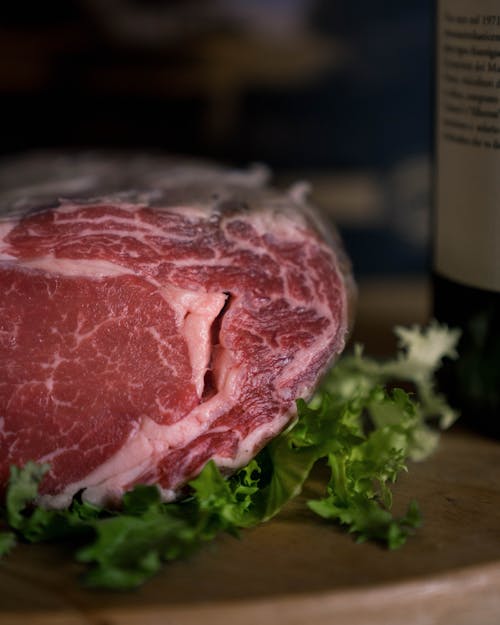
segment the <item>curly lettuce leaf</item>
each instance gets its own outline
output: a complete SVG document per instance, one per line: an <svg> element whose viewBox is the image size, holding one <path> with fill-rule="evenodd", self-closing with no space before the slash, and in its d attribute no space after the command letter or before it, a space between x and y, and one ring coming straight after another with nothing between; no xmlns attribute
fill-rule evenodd
<svg viewBox="0 0 500 625"><path fill-rule="evenodd" d="M2 531L0 534L0 557L6 555L12 551L16 544L16 538L14 532L6 531Z"/></svg>
<svg viewBox="0 0 500 625"><path fill-rule="evenodd" d="M345 356L331 371L325 380L322 389L345 399L353 398L360 399L372 392L375 387L393 384L410 384L414 390L414 403L418 420L412 432L412 443L408 451L410 460L423 460L437 447L439 435L435 428L429 427L429 423L437 420L439 429L445 429L451 426L458 417L458 413L450 407L444 396L436 390L435 374L445 358L457 358L456 346L461 332L456 329L450 329L445 325L433 322L423 329L416 326L410 328L400 327L395 328L399 349L395 358L380 362L363 354L363 347L355 345L354 354ZM375 401L370 407L370 417L377 427L399 421L399 410L390 410L386 404L381 406Z"/></svg>
<svg viewBox="0 0 500 625"><path fill-rule="evenodd" d="M48 510L36 505L38 486L48 467L29 462L22 468L12 467L3 516L10 529L0 533L0 554L11 551L16 537L32 542L78 538L77 560L88 567L83 582L91 586L120 590L137 587L157 572L164 563L189 556L223 531L237 536L239 531L272 518L293 498L299 494L313 467L322 460L330 471L323 497L306 502L311 511L354 534L358 541L373 540L394 548L400 547L422 522L417 503L412 502L403 517L395 518L392 513L392 485L410 460L422 460L436 447L439 433L430 423L447 428L457 417L434 387L434 374L444 357L454 357L458 333L433 323L427 328L397 328L400 350L395 358L382 363L364 356L360 347L341 359L326 377L311 401L297 400L297 417L293 425L272 441L247 465L228 478L223 477L214 463L210 461L195 479L189 483L190 493L183 501L163 504L157 487L140 485L124 496L120 510L105 510L75 498L66 510ZM412 387L412 392L393 386L401 382Z"/></svg>

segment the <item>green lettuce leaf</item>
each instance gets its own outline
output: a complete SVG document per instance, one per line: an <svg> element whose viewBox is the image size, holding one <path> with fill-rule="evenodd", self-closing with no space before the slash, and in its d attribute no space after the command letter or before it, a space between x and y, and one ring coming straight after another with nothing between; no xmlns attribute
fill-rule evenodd
<svg viewBox="0 0 500 625"><path fill-rule="evenodd" d="M14 532L6 531L2 531L0 534L0 557L1 557L9 553L15 547L16 543L16 538Z"/></svg>
<svg viewBox="0 0 500 625"><path fill-rule="evenodd" d="M353 533L358 541L373 540L394 548L400 547L422 522L416 502L412 502L403 517L395 518L392 513L392 485L410 460L423 460L436 448L440 430L451 425L457 416L434 387L434 375L444 357L454 357L458 333L435 323L426 328L396 328L400 349L395 358L381 363L365 356L360 346L352 354L344 356L327 375L311 401L297 400L297 419L287 430L268 444L250 463L226 479L211 460L189 484L189 494L181 501L163 504L157 487L139 485L124 496L120 510L105 510L75 498L66 510L48 510L36 505L38 486L49 467L29 462L22 468L12 467L2 518L9 529L0 533L0 555L11 551L16 538L28 541L72 540L77 544L76 559L87 567L83 582L91 586L120 590L137 587L158 571L163 563L187 557L223 531L238 536L240 531L272 518L289 501L300 493L314 466L321 460L328 468L329 476L324 485L324 496L306 503L310 511ZM406 390L395 386L402 383Z"/></svg>

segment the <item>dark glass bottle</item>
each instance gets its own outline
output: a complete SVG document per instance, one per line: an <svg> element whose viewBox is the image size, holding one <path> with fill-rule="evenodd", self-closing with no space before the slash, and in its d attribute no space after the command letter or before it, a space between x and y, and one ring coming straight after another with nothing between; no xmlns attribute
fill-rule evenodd
<svg viewBox="0 0 500 625"><path fill-rule="evenodd" d="M433 280L434 314L438 320L461 329L462 335L459 345L459 359L447 364L442 373L442 386L452 402L461 410L463 421L488 434L500 436L500 2L496 0L437 0L436 39L436 91L434 175L434 255Z"/></svg>

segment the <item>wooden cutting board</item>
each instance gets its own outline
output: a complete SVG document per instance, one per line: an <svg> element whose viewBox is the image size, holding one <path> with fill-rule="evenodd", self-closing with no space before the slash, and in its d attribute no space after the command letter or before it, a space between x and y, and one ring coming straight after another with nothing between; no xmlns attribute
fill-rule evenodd
<svg viewBox="0 0 500 625"><path fill-rule="evenodd" d="M0 624L5 625L180 625L228 623L270 625L327 624L344 625L497 625L500 621L500 444L457 428L444 435L439 450L425 463L411 465L409 473L403 476L395 488L395 509L403 510L414 496L419 502L424 516L424 525L401 550L391 552L372 544L356 544L348 534L314 516L302 504L305 497L314 496L319 490L318 477L310 481L301 500L293 502L275 520L242 534L239 540L225 535L186 561L171 564L139 591L123 593L84 590L77 582L80 569L59 546L20 546L0 567Z"/></svg>

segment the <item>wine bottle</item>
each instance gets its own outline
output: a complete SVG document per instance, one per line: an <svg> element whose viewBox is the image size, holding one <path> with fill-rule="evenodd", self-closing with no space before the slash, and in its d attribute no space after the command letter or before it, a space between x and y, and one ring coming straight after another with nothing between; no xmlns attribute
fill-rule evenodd
<svg viewBox="0 0 500 625"><path fill-rule="evenodd" d="M435 112L433 286L434 315L438 320L461 329L462 335L458 346L459 358L445 366L441 379L442 385L450 400L461 411L463 421L488 434L500 436L500 2L496 0L437 0Z"/></svg>

